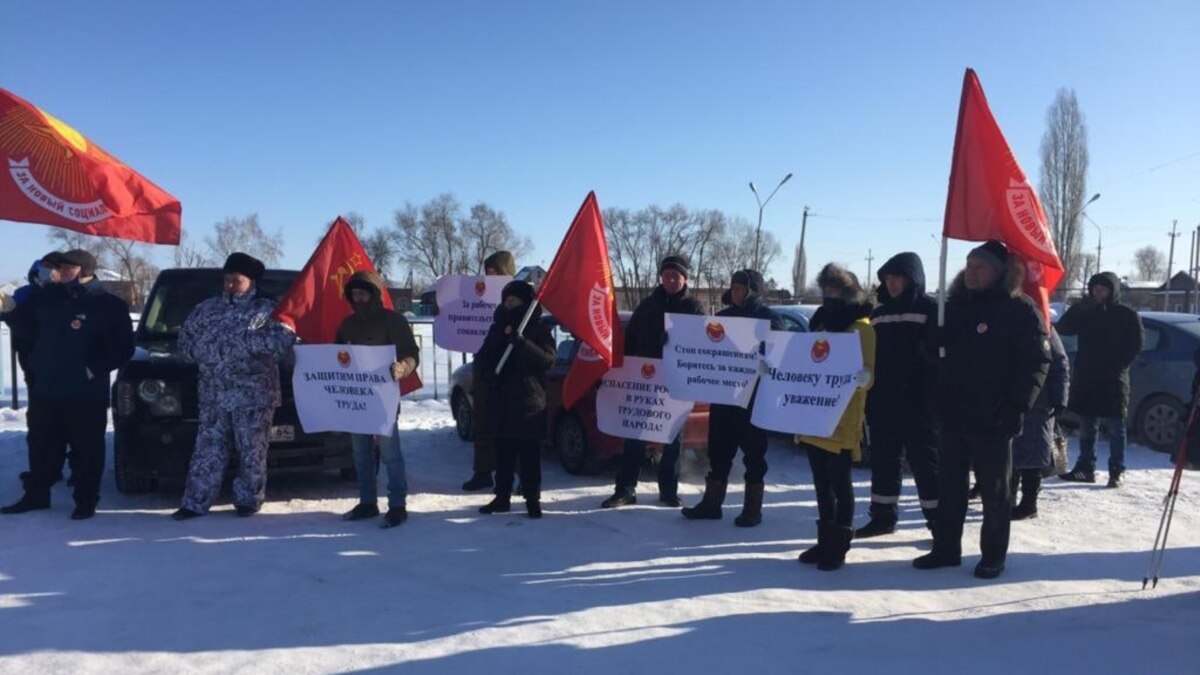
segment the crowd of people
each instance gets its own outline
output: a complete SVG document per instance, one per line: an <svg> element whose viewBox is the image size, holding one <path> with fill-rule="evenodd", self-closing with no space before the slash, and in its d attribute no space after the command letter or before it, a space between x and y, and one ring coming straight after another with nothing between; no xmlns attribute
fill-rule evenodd
<svg viewBox="0 0 1200 675"><path fill-rule="evenodd" d="M933 539L932 550L912 562L920 570L960 565L972 470L984 512L976 577L995 578L1005 569L1011 521L1035 518L1041 479L1053 473L1055 445L1063 443L1056 419L1069 408L1082 419L1081 456L1064 480L1094 482L1097 428L1103 423L1109 438L1108 488L1122 486L1130 365L1142 347L1142 328L1137 314L1119 303L1119 280L1109 272L1091 278L1088 295L1058 319L1058 332L1078 336L1078 357L1071 369L1057 332L1021 289L1025 266L998 241L973 248L947 294L942 322L935 301L927 294L923 265L916 253L899 253L881 266L873 299L851 271L832 263L816 277L823 303L810 320L810 330L858 335L864 366L849 406L830 437L796 436L809 458L818 508L816 543L798 558L827 572L844 566L852 541L896 532L904 462L915 479L921 512ZM74 488L74 519L92 518L99 498L110 375L132 356L134 342L128 307L95 280L96 260L84 250L50 253L30 271L29 284L12 296L0 293L0 315L10 326L29 389L28 429L29 467L21 500L2 509L7 515L49 508L51 491L69 457ZM235 253L225 261L222 292L195 307L178 337L181 356L199 367L199 430L180 507L171 517L183 521L207 514L231 462L237 467L232 493L237 516L252 517L264 503L270 422L280 402L279 363L289 357L296 336L271 316L276 301L258 290L265 266L247 254ZM532 320L523 322L536 294L532 285L516 279L508 283L474 365L475 450L472 475L462 488L494 492L481 514L509 512L516 476L529 518L542 518L540 449L547 431L546 378L556 354L554 339L534 307ZM685 520L720 520L736 452L741 449L745 468L743 506L734 524L750 528L762 523L768 435L751 422L749 408L713 404L707 426L709 470L700 502L680 510ZM396 347L391 377L400 382L419 366L419 350L405 316L382 305L383 281L373 273L356 273L344 285L345 300L353 310L337 331L338 343ZM351 435L360 502L343 517L353 521L382 517L383 528L406 522L407 481L398 428L389 436ZM666 313L705 314L705 308L688 292L689 261L673 254L659 263L659 283L634 311L625 334L625 355L660 359L668 337L663 323ZM719 316L761 318L779 330L779 318L763 299L765 284L759 271L745 268L732 274ZM634 504L647 443L626 439L606 509ZM869 429L871 481L869 519L856 529L851 467L862 451L865 429ZM660 449L657 503L682 508L678 490L680 438ZM513 255L501 251L485 260L486 274L513 275ZM375 448L387 475L387 510L378 509Z"/></svg>

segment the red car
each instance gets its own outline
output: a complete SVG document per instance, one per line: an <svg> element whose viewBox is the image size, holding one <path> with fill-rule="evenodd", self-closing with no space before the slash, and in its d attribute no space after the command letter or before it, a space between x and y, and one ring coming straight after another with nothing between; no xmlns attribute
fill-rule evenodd
<svg viewBox="0 0 1200 675"><path fill-rule="evenodd" d="M552 317L543 317L543 321L551 328L557 342L557 359L548 373L547 401L548 439L557 452L562 465L570 474L594 473L605 460L621 453L625 440L599 432L597 428L595 405L595 387L569 410L562 407L562 385L578 350L578 342ZM472 364L468 363L456 369L452 375L451 390L451 405L458 435L467 442L473 438ZM683 449L707 451L708 403L697 403L688 418L683 431ZM623 325L628 322L630 313L622 312L620 316Z"/></svg>

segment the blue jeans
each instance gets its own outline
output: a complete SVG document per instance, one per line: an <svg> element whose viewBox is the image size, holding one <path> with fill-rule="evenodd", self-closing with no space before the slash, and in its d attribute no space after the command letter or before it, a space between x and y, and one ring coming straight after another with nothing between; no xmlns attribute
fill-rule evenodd
<svg viewBox="0 0 1200 675"><path fill-rule="evenodd" d="M633 495L636 491L641 464L646 455L646 443L635 439L625 439L620 467L616 476L616 492ZM663 447L662 454L658 468L658 482L660 497L677 497L679 473L679 457L682 439L678 436L672 443Z"/></svg>
<svg viewBox="0 0 1200 675"><path fill-rule="evenodd" d="M1095 449L1099 426L1102 421L1108 431L1109 445L1109 452L1108 469L1110 473L1123 473L1125 469L1124 459L1127 436L1126 423L1124 417L1097 417L1080 415L1080 439L1081 454L1076 468L1091 471L1095 471L1096 459Z"/></svg>
<svg viewBox="0 0 1200 675"><path fill-rule="evenodd" d="M376 504L377 500L377 470L375 462L374 447L377 440L379 445L381 462L387 471L388 508L405 508L407 493L406 468L402 453L398 428L394 428L389 437L359 434L350 434L359 487L360 503Z"/></svg>

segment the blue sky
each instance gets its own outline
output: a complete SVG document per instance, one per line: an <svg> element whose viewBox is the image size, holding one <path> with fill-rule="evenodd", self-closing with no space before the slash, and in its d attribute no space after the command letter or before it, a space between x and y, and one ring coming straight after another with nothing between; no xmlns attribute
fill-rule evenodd
<svg viewBox="0 0 1200 675"><path fill-rule="evenodd" d="M1104 195L1088 211L1104 231L1104 267L1129 272L1134 249L1149 242L1166 249L1172 219L1185 231L1200 223L1200 45L1200 2L744 2L171 2L9 2L0 23L0 84L67 122L183 200L184 230L198 242L222 218L257 212L264 227L285 231L285 265L301 266L323 227L338 212L358 210L372 227L390 224L395 208L451 191L465 204L486 199L538 246L529 262L548 263L582 198L594 188L602 206L642 207L653 203L715 208L753 220L758 210L746 182L769 186L790 171L796 174L767 208L764 225L783 242L786 256L770 273L786 277L804 203L813 207L808 233L810 267L834 259L865 273L868 248L880 259L902 250L917 250L933 277L963 68L976 68L996 116L1035 187L1045 112L1059 87L1074 87L1090 127L1090 191ZM42 226L1 222L0 279L17 276L48 247ZM1095 249L1095 229L1089 226L1084 246ZM1187 233L1175 261L1186 258Z"/></svg>

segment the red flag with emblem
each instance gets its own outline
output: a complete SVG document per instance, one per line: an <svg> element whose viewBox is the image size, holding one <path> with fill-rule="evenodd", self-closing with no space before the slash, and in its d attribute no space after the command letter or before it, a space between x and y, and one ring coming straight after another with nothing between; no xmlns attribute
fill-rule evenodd
<svg viewBox="0 0 1200 675"><path fill-rule="evenodd" d="M312 344L329 344L334 342L340 323L354 311L345 298L344 285L354 273L362 271L376 271L363 246L348 223L339 216L276 307L273 317L292 328L301 341ZM415 370L400 383L401 394L406 394L424 386ZM394 305L386 289L382 289L382 302L386 308L392 309Z"/></svg>
<svg viewBox="0 0 1200 675"><path fill-rule="evenodd" d="M990 110L978 77L972 69L967 69L964 78L950 177L943 232L946 237L972 241L1000 240L1025 263L1026 271L1024 291L1039 304L1049 324L1049 297L1064 275L1064 268L1056 250L1044 212L1036 194L1022 170Z"/></svg>
<svg viewBox="0 0 1200 675"><path fill-rule="evenodd" d="M562 394L564 409L570 409L599 381L610 368L602 359L587 343L581 342L570 369L564 380ZM613 359L610 367L619 367L623 362L624 337L615 299L611 303L610 321L613 328Z"/></svg>
<svg viewBox="0 0 1200 675"><path fill-rule="evenodd" d="M0 219L57 226L86 234L162 244L179 244L181 235L181 202L157 186L63 122L7 90L0 89L0 151L5 164L0 175Z"/></svg>

